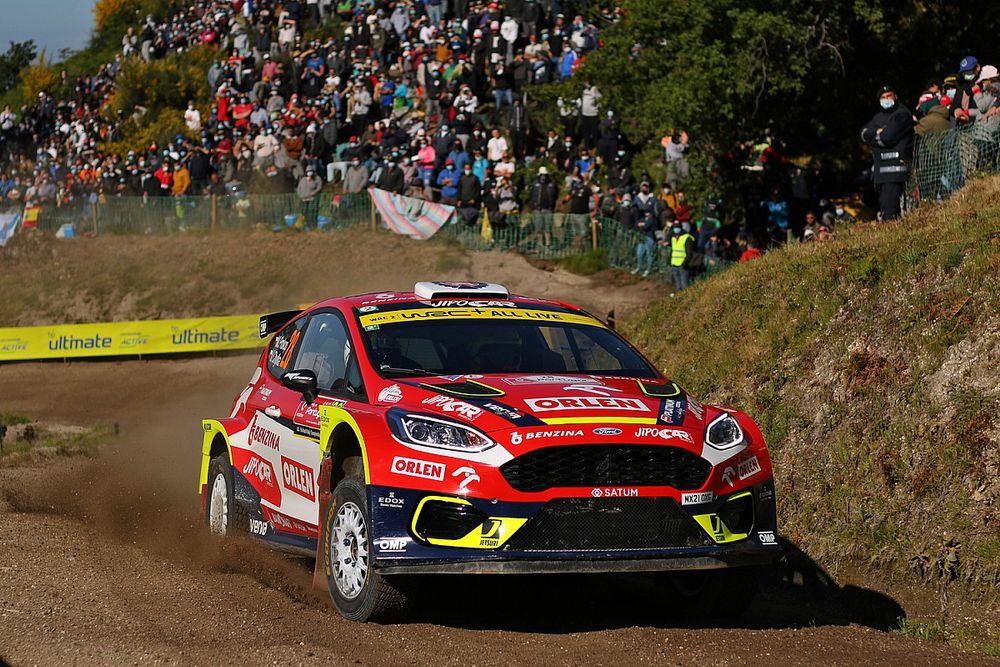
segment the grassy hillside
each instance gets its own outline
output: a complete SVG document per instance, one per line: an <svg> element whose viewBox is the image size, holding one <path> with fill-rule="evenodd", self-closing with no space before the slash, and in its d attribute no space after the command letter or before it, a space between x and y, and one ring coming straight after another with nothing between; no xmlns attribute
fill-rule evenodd
<svg viewBox="0 0 1000 667"><path fill-rule="evenodd" d="M772 448L778 482L780 523L784 533L834 573L863 563L896 581L933 581L944 590L969 590L995 594L1000 580L1000 205L1000 178L974 183L948 204L928 207L898 223L839 230L837 239L823 245L797 245L737 267L654 307L629 326L631 335L671 377L707 399L743 408L757 418Z"/></svg>

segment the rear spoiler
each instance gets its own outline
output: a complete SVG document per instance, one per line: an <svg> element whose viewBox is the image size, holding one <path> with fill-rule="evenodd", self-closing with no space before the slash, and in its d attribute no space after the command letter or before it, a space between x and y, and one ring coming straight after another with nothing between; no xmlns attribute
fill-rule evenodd
<svg viewBox="0 0 1000 667"><path fill-rule="evenodd" d="M274 333L283 327L290 321L301 313L303 310L293 310L269 314L261 316L259 321L260 331L260 337L265 338Z"/></svg>

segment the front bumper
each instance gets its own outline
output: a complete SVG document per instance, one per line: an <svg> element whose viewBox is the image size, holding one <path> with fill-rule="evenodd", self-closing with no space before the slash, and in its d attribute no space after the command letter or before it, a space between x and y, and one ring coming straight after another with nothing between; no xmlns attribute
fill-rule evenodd
<svg viewBox="0 0 1000 667"><path fill-rule="evenodd" d="M681 503L671 497L651 495L635 497L568 497L539 502L505 502L383 487L370 487L376 569L383 573L587 573L717 569L770 563L782 552L777 539L773 481L768 480L757 485L700 502Z"/></svg>

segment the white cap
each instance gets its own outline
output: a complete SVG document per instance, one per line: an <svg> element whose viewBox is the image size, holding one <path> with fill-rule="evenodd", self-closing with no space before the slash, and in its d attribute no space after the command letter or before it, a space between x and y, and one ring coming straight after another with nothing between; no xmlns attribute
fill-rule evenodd
<svg viewBox="0 0 1000 667"><path fill-rule="evenodd" d="M1000 73L996 67L992 65L986 65L982 67L982 68L979 76L976 83L981 82L987 79L996 78L1000 77Z"/></svg>

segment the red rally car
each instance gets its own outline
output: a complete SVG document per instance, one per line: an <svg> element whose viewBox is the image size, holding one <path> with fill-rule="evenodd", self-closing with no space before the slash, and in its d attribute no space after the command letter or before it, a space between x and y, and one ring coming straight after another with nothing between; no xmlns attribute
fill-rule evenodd
<svg viewBox="0 0 1000 667"><path fill-rule="evenodd" d="M771 562L778 554L773 474L767 447L756 423L740 411L698 403L600 320L571 304L512 295L500 284L420 282L411 293L389 292L331 299L308 309L261 317L261 336L272 338L227 419L205 419L199 492L206 524L215 535L244 533L284 550L316 558L316 580L327 585L335 606L347 619L368 620L398 610L406 600L403 575L454 573L654 572L674 593L710 612L734 613L745 607L755 588L753 566Z"/></svg>

